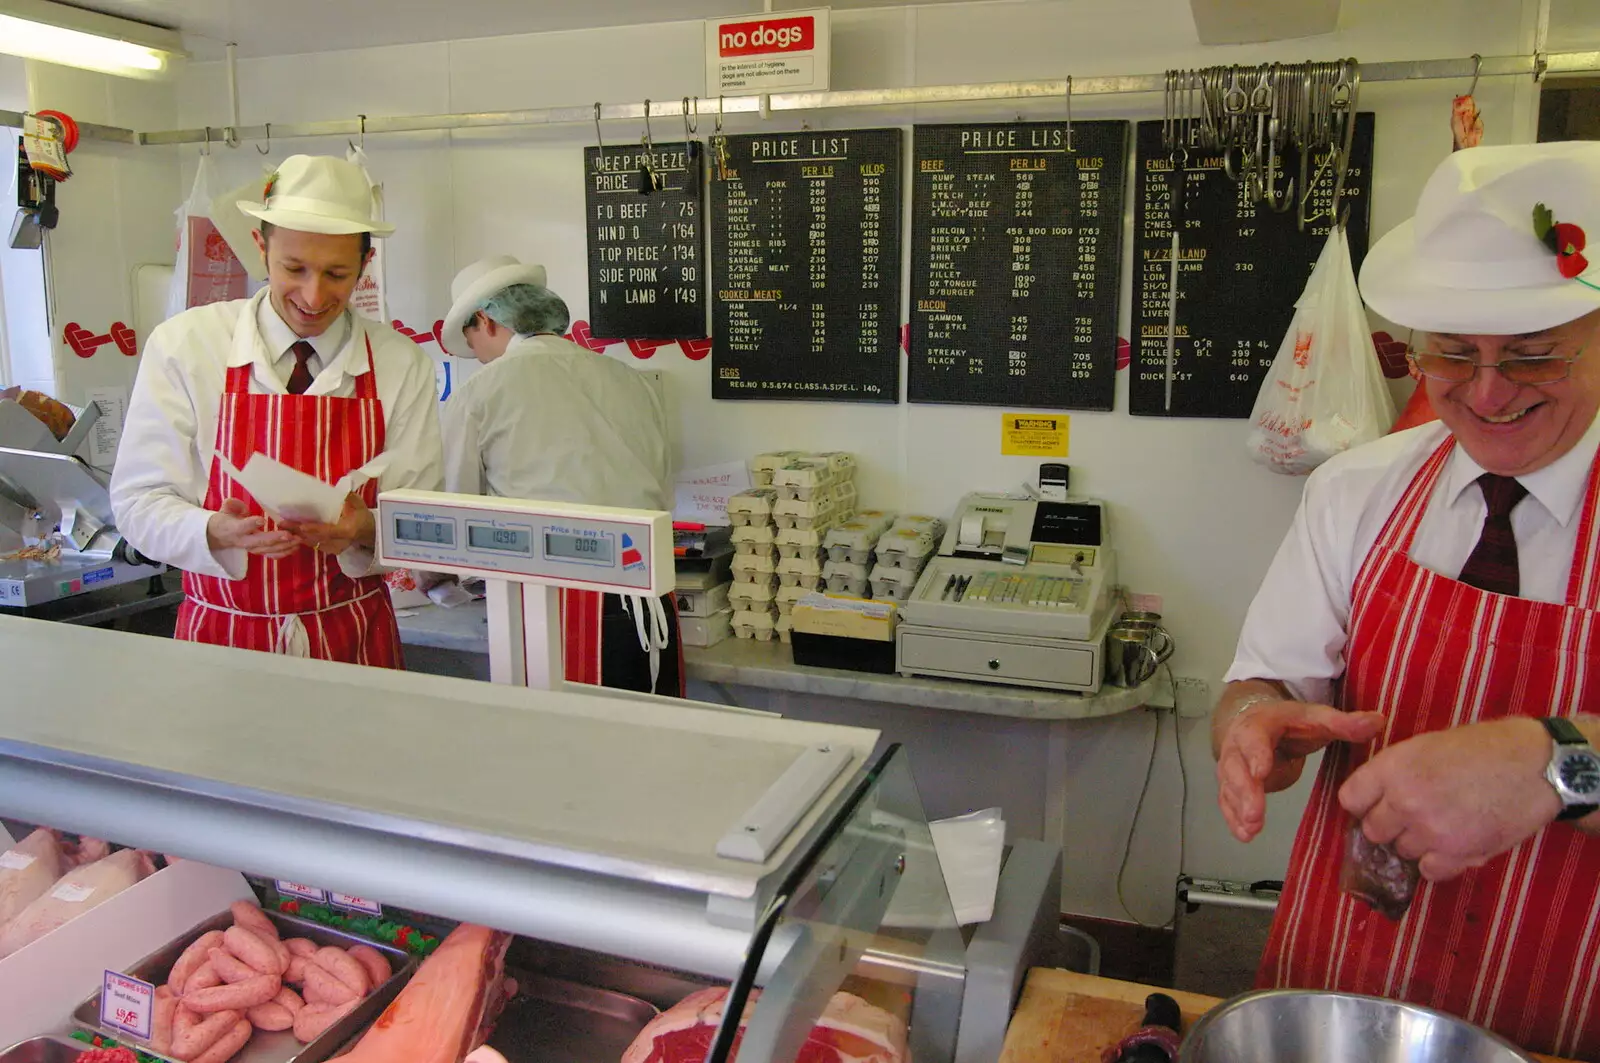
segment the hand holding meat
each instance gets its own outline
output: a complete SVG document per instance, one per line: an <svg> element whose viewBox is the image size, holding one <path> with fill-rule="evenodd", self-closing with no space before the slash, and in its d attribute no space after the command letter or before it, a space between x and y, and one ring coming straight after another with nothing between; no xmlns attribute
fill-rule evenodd
<svg viewBox="0 0 1600 1063"><path fill-rule="evenodd" d="M1387 747L1352 773L1339 792L1340 803L1351 816L1361 819L1365 836L1374 843L1389 844L1401 857L1417 861L1423 879L1444 882L1505 852L1554 820L1562 805L1542 774L1550 755L1550 738L1536 719L1516 717L1425 733Z"/></svg>
<svg viewBox="0 0 1600 1063"><path fill-rule="evenodd" d="M1383 717L1375 713L1347 713L1325 705L1287 700L1254 703L1225 723L1216 740L1219 804L1232 834L1245 843L1258 835L1264 825L1267 794L1289 788L1300 778L1307 757L1335 742L1369 743L1383 728Z"/></svg>

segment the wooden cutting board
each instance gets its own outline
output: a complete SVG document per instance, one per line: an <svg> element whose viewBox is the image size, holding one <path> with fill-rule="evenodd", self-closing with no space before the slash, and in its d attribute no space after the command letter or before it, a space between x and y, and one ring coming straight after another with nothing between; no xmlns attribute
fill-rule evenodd
<svg viewBox="0 0 1600 1063"><path fill-rule="evenodd" d="M1186 1028L1218 1003L1220 999L1054 969L1035 968L1030 971L1020 1003L1009 1026L999 1063L1101 1063L1102 1053L1137 1028L1143 1016L1145 998L1152 992L1164 992L1178 1003ZM1550 1063L1562 1063L1549 1057L1535 1056Z"/></svg>

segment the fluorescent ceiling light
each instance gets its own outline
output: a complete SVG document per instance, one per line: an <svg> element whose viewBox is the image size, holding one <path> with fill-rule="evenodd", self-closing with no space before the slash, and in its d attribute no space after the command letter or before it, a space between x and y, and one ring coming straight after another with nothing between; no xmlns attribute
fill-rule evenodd
<svg viewBox="0 0 1600 1063"><path fill-rule="evenodd" d="M122 76L153 79L166 73L173 60L184 57L181 38L177 32L44 0L0 0L0 52Z"/></svg>

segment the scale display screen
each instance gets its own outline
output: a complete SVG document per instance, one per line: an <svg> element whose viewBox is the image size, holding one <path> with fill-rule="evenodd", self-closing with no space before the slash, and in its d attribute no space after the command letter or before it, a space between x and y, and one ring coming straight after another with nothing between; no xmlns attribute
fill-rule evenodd
<svg viewBox="0 0 1600 1063"><path fill-rule="evenodd" d="M586 536L564 533L546 532L544 536L546 557L572 559L610 565L614 563L613 543L611 539L594 536Z"/></svg>
<svg viewBox="0 0 1600 1063"><path fill-rule="evenodd" d="M468 547L476 549L496 550L527 555L532 554L532 532L527 529L507 528L481 524L469 523L467 533Z"/></svg>
<svg viewBox="0 0 1600 1063"><path fill-rule="evenodd" d="M455 542L454 535L455 525L450 521L436 521L406 518L396 518L394 534L396 541L421 544L453 546Z"/></svg>

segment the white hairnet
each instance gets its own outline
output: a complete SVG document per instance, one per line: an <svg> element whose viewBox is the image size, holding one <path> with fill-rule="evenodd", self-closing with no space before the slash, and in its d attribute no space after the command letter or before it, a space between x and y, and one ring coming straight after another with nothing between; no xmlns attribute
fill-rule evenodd
<svg viewBox="0 0 1600 1063"><path fill-rule="evenodd" d="M523 336L545 333L560 335L564 333L570 324L570 312L564 300L547 288L528 284L516 284L501 290L485 302L481 309L493 321Z"/></svg>

